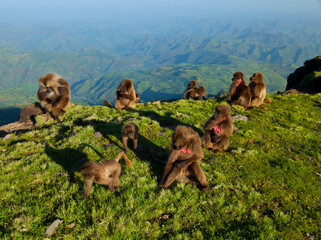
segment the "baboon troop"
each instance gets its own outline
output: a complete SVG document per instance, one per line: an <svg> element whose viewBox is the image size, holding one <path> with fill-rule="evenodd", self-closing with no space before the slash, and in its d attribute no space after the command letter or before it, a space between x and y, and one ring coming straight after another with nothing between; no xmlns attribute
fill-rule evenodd
<svg viewBox="0 0 321 240"><path fill-rule="evenodd" d="M104 185L108 185L110 191L114 191L118 189L119 185L119 176L121 172L121 166L118 162L122 156L124 158L128 167L132 168L132 162L129 160L124 152L120 152L117 157L112 160L107 160L103 162L99 163L91 162L87 162L83 165L81 169L81 173L85 180L85 193L84 195L86 199L89 195L93 182Z"/></svg>
<svg viewBox="0 0 321 240"><path fill-rule="evenodd" d="M133 141L134 146L134 150L136 150L137 149L138 135L139 128L138 127L134 122L131 122L123 126L121 131L123 146L124 144L125 153L127 153L127 148L128 148L127 144L129 139Z"/></svg>
<svg viewBox="0 0 321 240"><path fill-rule="evenodd" d="M51 115L55 120L59 120L59 115L66 109L70 106L70 88L68 83L60 76L53 73L48 73L40 78L39 81L40 86L38 90L37 95L42 107L44 107Z"/></svg>
<svg viewBox="0 0 321 240"><path fill-rule="evenodd" d="M184 99L186 95L186 99L192 98L194 100L198 100L202 98L204 100L206 99L206 95L205 88L206 87L202 86L197 87L197 84L195 80L191 80L193 81L190 81L184 94L182 98L183 99Z"/></svg>
<svg viewBox="0 0 321 240"><path fill-rule="evenodd" d="M232 134L233 130L233 124L230 107L226 105L219 105L215 107L215 112L203 125L204 134L201 140L198 133L190 127L180 125L176 127L174 132L171 137L171 151L167 162L156 158L154 150L149 148L151 157L166 166L160 184L163 189L167 189L173 182L190 177L195 177L201 185L201 189L205 191L209 188L209 184L204 173L199 164L204 156L202 147L214 152L227 149L229 145L229 138ZM88 197L93 183L107 185L111 191L117 190L119 186L119 176L121 172L121 166L118 162L123 157L129 167L132 167L132 162L127 158L126 154L128 150L128 141L133 140L133 150L137 150L139 128L133 121L122 126L121 131L122 142L124 147L124 152L120 152L113 160L107 160L101 163L87 162L81 167L81 173L85 180L85 198ZM70 106L70 88L67 82L61 77L53 73L48 73L39 79L39 88L37 94L40 103L35 103L22 109L19 120L21 122L33 121L35 115L48 111L54 119L58 120L61 113ZM257 106L263 103L272 101L264 101L266 94L266 88L262 73L258 72L253 74L248 87L243 72L234 72L229 92L227 96L227 100L231 105L235 104L240 105L246 108ZM135 90L132 80L128 79L124 79L116 89L116 99L115 108L120 110L123 109L134 109L136 104L141 102L139 94ZM198 87L196 81L193 80L188 83L187 88L183 96L184 98L197 100L201 98L205 99L205 89L202 85ZM104 106L113 107L108 101L104 101Z"/></svg>
<svg viewBox="0 0 321 240"><path fill-rule="evenodd" d="M120 110L123 109L134 109L135 107L136 99L136 95L132 80L128 79L124 79L117 88L116 93L116 100L115 107Z"/></svg>
<svg viewBox="0 0 321 240"><path fill-rule="evenodd" d="M215 110L215 112L206 122L203 127L205 133L202 139L202 143L203 147L210 150L214 152L227 149L229 142L229 138L232 134L233 130L233 123L231 117L231 111L229 106L223 105L218 105Z"/></svg>
<svg viewBox="0 0 321 240"><path fill-rule="evenodd" d="M204 155L201 144L201 140L197 132L192 129L192 128L184 126L177 126L174 133L172 134L171 153L167 162L164 173L162 178L161 183L162 188L166 189L176 180L181 177L187 176L195 176L200 183L203 190L208 189L209 185L207 181L204 173L200 167L198 162L204 157Z"/></svg>
<svg viewBox="0 0 321 240"><path fill-rule="evenodd" d="M228 102L233 105L234 104L243 106L245 108L249 107L251 102L251 96L250 89L246 82L244 75L242 72L237 72L233 74L232 83L228 94L227 97Z"/></svg>

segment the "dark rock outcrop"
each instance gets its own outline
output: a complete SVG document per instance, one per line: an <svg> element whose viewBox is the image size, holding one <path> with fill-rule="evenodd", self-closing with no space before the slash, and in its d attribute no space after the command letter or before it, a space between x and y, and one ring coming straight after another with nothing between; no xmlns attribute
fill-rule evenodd
<svg viewBox="0 0 321 240"><path fill-rule="evenodd" d="M287 83L286 90L295 89L299 91L299 92L310 93L320 93L321 91L321 55L309 60L307 60L304 64L304 66L297 68L294 73L290 74L287 79Z"/></svg>

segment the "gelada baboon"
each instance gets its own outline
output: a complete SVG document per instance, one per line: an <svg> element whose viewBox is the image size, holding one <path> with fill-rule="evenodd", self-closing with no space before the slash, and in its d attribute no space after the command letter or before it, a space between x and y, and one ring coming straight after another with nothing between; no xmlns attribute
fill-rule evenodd
<svg viewBox="0 0 321 240"><path fill-rule="evenodd" d="M118 162L122 156L125 159L126 163L129 167L132 167L132 163L127 157L124 152L120 152L117 157L112 160L107 160L103 162L99 163L91 162L85 162L81 169L81 172L85 180L85 198L89 197L90 190L92 186L93 182L104 185L108 185L110 191L114 191L118 189L119 183L119 177L121 170L121 166Z"/></svg>
<svg viewBox="0 0 321 240"><path fill-rule="evenodd" d="M42 114L46 112L45 111L41 106L39 102L36 102L32 104L21 109L19 116L19 120L17 120L21 123L24 123L31 122L35 124L36 123L35 119L36 115Z"/></svg>
<svg viewBox="0 0 321 240"><path fill-rule="evenodd" d="M185 93L182 98L183 99L184 99L186 94L189 94L187 98L187 99L192 98L194 100L198 100L202 98L204 100L206 99L205 94L206 96L205 87L203 86L199 86L198 88L194 88L187 91Z"/></svg>
<svg viewBox="0 0 321 240"><path fill-rule="evenodd" d="M42 107L44 107L51 115L55 120L59 120L59 114L69 107L70 107L70 88L68 83L60 76L53 73L48 73L40 78L39 81L40 86L38 90L37 95Z"/></svg>
<svg viewBox="0 0 321 240"><path fill-rule="evenodd" d="M137 147L138 135L139 128L138 127L134 122L129 122L131 123L125 124L122 128L121 133L122 137L122 141L124 146L125 152L127 152L127 144L129 139L131 139L133 142L134 146L134 150L136 150Z"/></svg>
<svg viewBox="0 0 321 240"><path fill-rule="evenodd" d="M135 109L136 95L132 80L128 79L124 79L121 83L117 88L116 93L116 102L115 107L120 110L125 108L128 109Z"/></svg>
<svg viewBox="0 0 321 240"><path fill-rule="evenodd" d="M204 157L203 151L201 145L201 140L197 132L192 129L192 128L184 126L177 126L172 136L171 153L166 165L164 173L160 185L165 189L169 187L174 181L182 177L187 176L195 176L198 180L202 186L202 190L207 190L209 186L205 175L200 166L198 162Z"/></svg>
<svg viewBox="0 0 321 240"><path fill-rule="evenodd" d="M214 152L227 149L229 142L229 138L232 134L233 130L233 122L231 118L231 111L229 106L223 105L218 105L215 112L206 122L203 127L205 133L202 139L202 143L203 147L209 149Z"/></svg>
<svg viewBox="0 0 321 240"><path fill-rule="evenodd" d="M255 73L254 73L250 80L251 81L249 85L251 94L251 102L250 106L256 106L261 105L264 101L266 94L266 85L263 78L263 74L259 72Z"/></svg>
<svg viewBox="0 0 321 240"><path fill-rule="evenodd" d="M188 99L190 98L191 91L188 90L195 89L197 88L197 82L194 80L192 80L188 83L187 88L185 92L187 100Z"/></svg>
<svg viewBox="0 0 321 240"><path fill-rule="evenodd" d="M138 103L141 103L140 97L138 93L136 91L136 101L134 102Z"/></svg>
<svg viewBox="0 0 321 240"><path fill-rule="evenodd" d="M247 85L244 75L242 72L237 72L233 74L232 83L229 92L227 96L227 99L230 104L233 104L240 105L246 108L250 106L251 96L250 89Z"/></svg>

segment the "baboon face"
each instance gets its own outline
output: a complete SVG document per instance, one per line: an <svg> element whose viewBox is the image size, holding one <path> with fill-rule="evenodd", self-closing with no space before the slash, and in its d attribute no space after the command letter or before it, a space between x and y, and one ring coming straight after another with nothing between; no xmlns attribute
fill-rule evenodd
<svg viewBox="0 0 321 240"><path fill-rule="evenodd" d="M256 73L253 74L253 75L250 79L251 82L258 83L262 81L263 79L263 74L258 72Z"/></svg>
<svg viewBox="0 0 321 240"><path fill-rule="evenodd" d="M121 85L119 86L117 90L120 94L127 95L129 94L129 92L133 87L132 81L128 79L125 79Z"/></svg>
<svg viewBox="0 0 321 240"><path fill-rule="evenodd" d="M191 151L193 143L192 139L187 137L186 130L185 130L179 126L178 126L175 131L175 132L172 136L172 148L176 150L180 150L183 153L191 153Z"/></svg>
<svg viewBox="0 0 321 240"><path fill-rule="evenodd" d="M241 72L237 72L233 74L232 82L235 83L233 82L238 82L243 81L244 77L245 78L243 73Z"/></svg>
<svg viewBox="0 0 321 240"><path fill-rule="evenodd" d="M48 99L53 100L57 97L57 94L52 87L46 87L47 93L47 97Z"/></svg>
<svg viewBox="0 0 321 240"><path fill-rule="evenodd" d="M197 84L195 80L193 80L188 84L187 88L197 88Z"/></svg>

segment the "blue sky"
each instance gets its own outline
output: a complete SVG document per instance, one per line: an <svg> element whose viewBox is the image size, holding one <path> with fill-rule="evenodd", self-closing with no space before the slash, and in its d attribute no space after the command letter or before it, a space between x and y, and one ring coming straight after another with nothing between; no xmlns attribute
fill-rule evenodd
<svg viewBox="0 0 321 240"><path fill-rule="evenodd" d="M221 0L57 0L53 1L43 0L16 0L6 1L2 0L0 4L0 22L22 22L29 21L38 22L49 20L69 21L86 20L88 19L100 21L112 17L118 17L125 16L129 18L135 17L136 18L150 17L185 16L200 17L200 16L217 18L232 19L264 18L273 20L287 18L301 18L318 19L321 12L321 0Z"/></svg>

